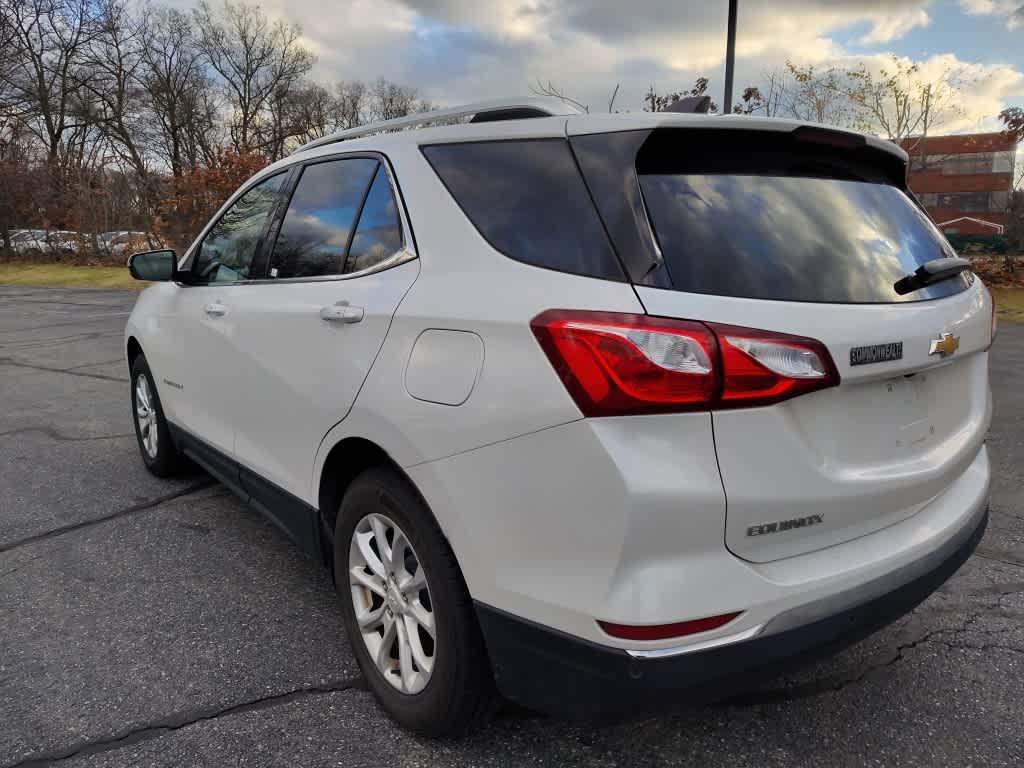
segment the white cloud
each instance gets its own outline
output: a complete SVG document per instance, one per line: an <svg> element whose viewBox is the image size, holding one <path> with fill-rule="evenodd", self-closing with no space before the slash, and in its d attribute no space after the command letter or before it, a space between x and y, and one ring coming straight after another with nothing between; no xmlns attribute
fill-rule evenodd
<svg viewBox="0 0 1024 768"><path fill-rule="evenodd" d="M940 133L999 130L1001 126L996 115L1006 106L1008 97L1024 92L1024 74L1006 64L984 64L961 61L954 53L934 55L918 61L903 57L899 60L907 67L916 64L918 71L916 78L919 83L943 84L960 88L962 97L954 101L939 115L933 129ZM868 70L877 75L883 68L892 71L892 57L886 54L878 54L867 57L845 57L834 62L842 66L855 66L863 63Z"/></svg>
<svg viewBox="0 0 1024 768"><path fill-rule="evenodd" d="M894 14L877 20L869 33L862 37L860 41L863 44L869 44L886 43L900 38L915 27L928 25L930 21L928 14L923 8L909 9L903 13Z"/></svg>
<svg viewBox="0 0 1024 768"><path fill-rule="evenodd" d="M966 13L974 15L984 15L994 13L996 9L996 3L992 0L960 0L960 5Z"/></svg>
<svg viewBox="0 0 1024 768"><path fill-rule="evenodd" d="M1005 17L1008 29L1016 29L1024 24L1024 0L960 0L960 6L967 13L971 15L995 15Z"/></svg>
<svg viewBox="0 0 1024 768"><path fill-rule="evenodd" d="M536 79L550 81L595 109L603 109L614 86L621 85L617 107L639 110L643 93L652 82L661 92L687 88L699 74L710 78L717 101L722 80L726 15L725 3L705 0L497 0L344 0L332 4L307 0L261 0L268 12L299 24L319 59L313 75L321 80L389 78L419 88L422 95L441 105L526 92ZM739 7L736 86L758 83L766 71L782 66L786 60L825 68L832 62L851 63L858 61L840 41L852 40L876 50L931 22L930 14L957 12L932 6L931 0L741 0ZM950 129L988 127L1009 96L1024 91L1020 73L1010 66L970 65L947 53L921 62L928 72L969 68L977 80L963 106L968 114L952 123ZM966 13L1007 13L1024 0L959 0ZM884 54L871 55L865 62L883 61Z"/></svg>

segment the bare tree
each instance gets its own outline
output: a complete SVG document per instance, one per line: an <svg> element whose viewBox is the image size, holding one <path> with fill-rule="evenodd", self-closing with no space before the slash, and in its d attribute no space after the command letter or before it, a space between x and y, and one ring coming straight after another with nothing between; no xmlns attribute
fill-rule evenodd
<svg viewBox="0 0 1024 768"><path fill-rule="evenodd" d="M378 79L368 90L368 117L370 121L386 120L401 117L420 112L429 111L431 105L427 102L417 98L417 89L403 86L383 79Z"/></svg>
<svg viewBox="0 0 1024 768"><path fill-rule="evenodd" d="M368 109L368 90L366 84L360 81L340 81L335 86L334 115L334 130L352 129L366 122L366 113Z"/></svg>
<svg viewBox="0 0 1024 768"><path fill-rule="evenodd" d="M962 92L970 83L960 72L947 69L931 80L926 79L919 66L893 56L889 64L876 73L862 65L843 73L838 82L838 92L850 101L855 111L855 125L861 130L878 133L894 142L902 143L919 167L925 167L925 141L934 129L952 117L963 114L960 97Z"/></svg>
<svg viewBox="0 0 1024 768"><path fill-rule="evenodd" d="M153 149L169 167L174 178L179 179L186 168L195 166L201 156L216 143L212 136L217 112L201 53L196 44L190 17L175 8L147 8L143 35L142 56L145 66L141 79L149 112L155 118L159 135L153 144Z"/></svg>
<svg viewBox="0 0 1024 768"><path fill-rule="evenodd" d="M0 15L4 20L4 34L7 38L5 64L0 70L0 88L4 91L10 113L18 117L43 144L49 166L56 174L66 133L83 125L75 110L78 90L89 76L80 65L83 50L97 33L92 4L87 0L0 0Z"/></svg>
<svg viewBox="0 0 1024 768"><path fill-rule="evenodd" d="M775 72L771 75L779 91L780 108L776 112L803 121L839 126L851 126L855 112L847 91L844 71L836 68L830 68L823 71L812 65L799 66L788 60L784 70Z"/></svg>
<svg viewBox="0 0 1024 768"><path fill-rule="evenodd" d="M619 92L620 86L621 84L617 83L614 88L609 98L608 106L607 111L610 113L614 112L614 105Z"/></svg>
<svg viewBox="0 0 1024 768"><path fill-rule="evenodd" d="M0 195L0 234L4 251L10 249L10 230L15 224L32 219L33 203L31 169L31 145L26 127L19 122L12 119L6 119L0 111L0 176L3 180L4 194Z"/></svg>
<svg viewBox="0 0 1024 768"><path fill-rule="evenodd" d="M756 110L765 116L772 117L778 116L782 113L785 96L786 75L776 70L772 70L764 73L762 77L763 83L761 87L749 87L744 90L741 100L746 104L748 91L752 101L756 98L758 104Z"/></svg>
<svg viewBox="0 0 1024 768"><path fill-rule="evenodd" d="M1000 111L999 118L1004 123L1004 133L1019 144L1024 144L1024 108L1013 106ZM1016 194L1024 196L1024 162L1016 166L1013 184ZM1021 209L1024 209L1024 198L1021 202ZM1024 231L1022 231L1022 242L1024 242Z"/></svg>
<svg viewBox="0 0 1024 768"><path fill-rule="evenodd" d="M77 97L82 84L90 76L82 66L82 51L97 32L91 0L0 0L0 17L4 18L4 34L8 39L4 67L0 69L0 89L4 94L6 116L25 127L39 141L45 161L37 176L34 193L43 219L62 219L66 217L73 164L80 162L84 154L78 150L90 129L79 113Z"/></svg>
<svg viewBox="0 0 1024 768"><path fill-rule="evenodd" d="M148 189L149 169L147 146L151 138L150 123L142 108L143 98L142 80L144 72L143 46L145 41L142 24L128 13L123 0L101 0L96 17L97 32L83 48L82 64L90 73L89 78L83 78L78 98L80 105L77 110L88 122L95 125L109 141L111 148L123 162L128 164L139 177L143 190ZM154 202L152 192L144 192L150 203Z"/></svg>
<svg viewBox="0 0 1024 768"><path fill-rule="evenodd" d="M567 93L556 86L549 79L546 83L538 79L535 84L530 86L532 92L538 95L557 99L583 112L589 113L589 105L583 103L567 95ZM618 89L617 85L615 91L609 103L614 103L614 97Z"/></svg>
<svg viewBox="0 0 1024 768"><path fill-rule="evenodd" d="M327 89L318 84L309 82L295 85L288 89L283 88L274 94L269 103L270 119L266 132L266 140L260 145L271 161L282 158L288 152L292 143L301 143L324 136L334 128L335 110L335 100Z"/></svg>
<svg viewBox="0 0 1024 768"><path fill-rule="evenodd" d="M258 6L225 0L220 10L213 9L207 0L202 0L194 13L200 48L210 66L218 75L234 114L231 127L232 142L236 148L244 149L254 145L270 102L275 94L292 87L307 74L313 63L313 56L300 42L300 28L282 21L272 22Z"/></svg>
<svg viewBox="0 0 1024 768"><path fill-rule="evenodd" d="M289 101L289 121L291 135L302 143L324 136L333 131L336 112L336 104L335 99L327 88L317 83L308 83L294 90Z"/></svg>
<svg viewBox="0 0 1024 768"><path fill-rule="evenodd" d="M358 81L340 81L335 84L333 113L334 125L334 130L343 130L356 127L364 123L367 110L368 90L364 82Z"/></svg>

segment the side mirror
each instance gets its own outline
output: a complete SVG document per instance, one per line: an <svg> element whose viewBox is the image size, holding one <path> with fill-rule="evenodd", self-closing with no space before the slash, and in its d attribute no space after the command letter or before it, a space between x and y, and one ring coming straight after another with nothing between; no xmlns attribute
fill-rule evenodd
<svg viewBox="0 0 1024 768"><path fill-rule="evenodd" d="M128 258L128 268L132 277L138 280L153 281L169 281L174 279L177 267L177 259L175 251L168 249L135 253Z"/></svg>

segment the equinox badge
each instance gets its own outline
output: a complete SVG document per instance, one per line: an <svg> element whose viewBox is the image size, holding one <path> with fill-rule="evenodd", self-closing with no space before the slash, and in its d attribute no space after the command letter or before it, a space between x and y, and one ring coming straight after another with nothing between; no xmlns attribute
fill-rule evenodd
<svg viewBox="0 0 1024 768"><path fill-rule="evenodd" d="M760 524L748 527L747 532L747 536L756 536L776 533L823 523L823 515L816 514L805 517Z"/></svg>
<svg viewBox="0 0 1024 768"><path fill-rule="evenodd" d="M949 356L956 352L959 346L960 338L949 333L943 333L940 339L932 339L930 345L929 355L939 354L944 358Z"/></svg>

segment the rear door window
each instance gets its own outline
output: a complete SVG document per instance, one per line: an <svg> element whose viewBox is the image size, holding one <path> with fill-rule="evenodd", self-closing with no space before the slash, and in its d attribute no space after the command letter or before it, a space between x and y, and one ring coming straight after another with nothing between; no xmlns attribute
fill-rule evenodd
<svg viewBox="0 0 1024 768"><path fill-rule="evenodd" d="M351 245L345 270L347 273L364 271L373 267L395 254L402 247L402 231L396 201L390 185L388 175L383 166L379 166L363 207Z"/></svg>
<svg viewBox="0 0 1024 768"><path fill-rule="evenodd" d="M537 139L436 145L424 147L423 152L455 200L482 236L496 249L512 259L559 271L621 281L626 280L622 268L608 240L566 141L561 139Z"/></svg>
<svg viewBox="0 0 1024 768"><path fill-rule="evenodd" d="M349 158L316 163L304 168L290 202L273 249L270 262L270 277L280 279L340 275L344 273L346 258L356 219L378 165L377 160L369 158Z"/></svg>

